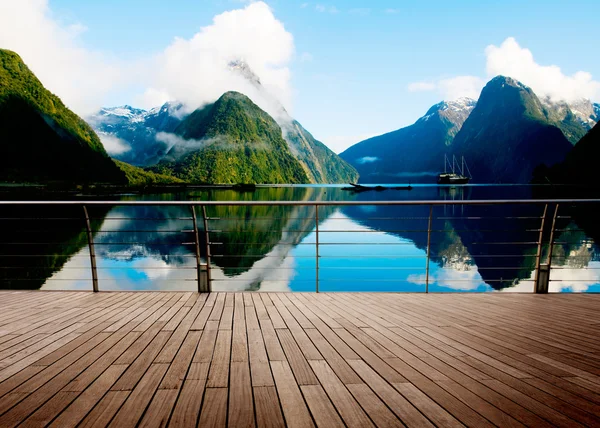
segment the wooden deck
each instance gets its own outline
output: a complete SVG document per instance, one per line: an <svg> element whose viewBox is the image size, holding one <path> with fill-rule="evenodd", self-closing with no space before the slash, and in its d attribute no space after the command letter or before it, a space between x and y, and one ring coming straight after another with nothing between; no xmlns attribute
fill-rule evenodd
<svg viewBox="0 0 600 428"><path fill-rule="evenodd" d="M0 427L27 426L193 426L267 427L467 426L600 426L600 295L458 294L395 294L171 293L0 292Z"/></svg>

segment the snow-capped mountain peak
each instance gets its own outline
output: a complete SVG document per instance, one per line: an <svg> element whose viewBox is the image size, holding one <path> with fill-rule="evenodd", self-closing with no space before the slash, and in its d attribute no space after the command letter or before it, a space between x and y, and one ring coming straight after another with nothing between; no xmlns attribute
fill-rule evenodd
<svg viewBox="0 0 600 428"><path fill-rule="evenodd" d="M591 129L600 119L600 108L598 104L594 104L588 99L582 99L575 101L568 102L566 101L557 101L553 100L548 97L545 97L540 99L545 108L557 116L554 118L559 121L564 120L571 112L580 124L587 129Z"/></svg>
<svg viewBox="0 0 600 428"><path fill-rule="evenodd" d="M260 88L262 85L259 77L257 76L246 62L240 59L231 61L228 65L231 71L237 73L243 77L255 86Z"/></svg>
<svg viewBox="0 0 600 428"><path fill-rule="evenodd" d="M107 108L103 108L94 116L99 118L112 116L125 119L131 122L139 122L144 121L145 115L147 114L147 110L139 109L127 105L122 106Z"/></svg>

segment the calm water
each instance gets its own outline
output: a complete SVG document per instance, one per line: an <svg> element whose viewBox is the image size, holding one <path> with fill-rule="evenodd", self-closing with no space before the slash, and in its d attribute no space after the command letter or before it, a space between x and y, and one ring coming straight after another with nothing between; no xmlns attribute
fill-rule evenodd
<svg viewBox="0 0 600 428"><path fill-rule="evenodd" d="M321 291L425 291L428 206L363 206L319 208L319 285ZM429 291L532 291L542 206L450 206L434 208L432 225ZM316 282L315 207L223 207L208 207L212 262L213 290L315 291ZM195 290L197 286L193 227L189 209L184 207L115 207L90 207L101 290ZM84 225L79 208L5 208L0 223L0 288L91 289L90 263ZM355 194L336 186L261 187L249 193L229 190L191 190L183 193L148 195L113 195L110 200L274 200L297 201L320 200L334 201L415 200L522 199L539 196L543 189L526 186L472 186L459 187L417 186L411 191L387 191ZM596 234L594 210L565 207L559 211L550 288L553 292L600 291L600 258L593 238ZM198 208L200 236L205 237L200 212ZM78 195L82 199L91 199L91 195ZM548 258L546 246L542 257Z"/></svg>

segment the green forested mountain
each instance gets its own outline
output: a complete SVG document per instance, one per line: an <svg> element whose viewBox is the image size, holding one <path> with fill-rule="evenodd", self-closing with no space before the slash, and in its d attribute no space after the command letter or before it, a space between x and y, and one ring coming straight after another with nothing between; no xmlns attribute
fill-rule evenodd
<svg viewBox="0 0 600 428"><path fill-rule="evenodd" d="M475 180L480 183L530 183L534 169L540 165L552 165L561 161L571 149L572 145L555 122L548 118L548 112L530 88L511 78L499 76L490 81L484 88L476 106L455 138L452 146L453 154L460 156L465 156Z"/></svg>
<svg viewBox="0 0 600 428"><path fill-rule="evenodd" d="M106 153L99 138L87 124L64 105L59 98L48 91L28 68L16 53L0 49L0 180L5 181L43 182L52 181L125 183L125 176Z"/></svg>
<svg viewBox="0 0 600 428"><path fill-rule="evenodd" d="M106 152L99 138L88 124L67 108L58 97L49 92L22 61L18 54L11 51L0 49L0 181L37 183L64 182L73 184L90 183L104 183L141 185L178 182L174 178L151 173L124 163L113 161Z"/></svg>
<svg viewBox="0 0 600 428"><path fill-rule="evenodd" d="M357 169L360 175L360 181L366 183L388 183L405 182L413 180L424 182L435 182L438 173L444 166L444 155L451 152L454 138L475 106L475 100L464 98L460 100L449 102L442 102L431 107L427 113L412 125L383 135L374 137L358 143L341 153L340 157L348 162Z"/></svg>
<svg viewBox="0 0 600 428"><path fill-rule="evenodd" d="M178 140L168 153L166 159L150 169L153 171L172 175L188 182L221 184L242 183L308 183L309 179L300 162L294 157L282 135L281 127L268 115L244 95L236 92L228 92L219 98L216 102L195 111L182 121L175 130Z"/></svg>
<svg viewBox="0 0 600 428"><path fill-rule="evenodd" d="M127 143L131 149L110 154L117 159L142 167L153 166L165 158L172 145L173 140L168 138L164 133L172 133L187 115L183 104L176 102L168 102L161 106L148 111L126 106L104 108L89 118L90 123L99 133L117 138ZM311 183L340 183L357 182L358 174L355 169L313 136L288 114L283 105L262 84L260 79L243 60L234 60L229 65L229 71L246 80L258 92L254 95L271 107L270 112L281 128L283 138L287 142L293 156L299 161ZM190 145L182 141L181 146ZM174 153L183 151L176 149ZM170 161L174 159L172 152Z"/></svg>

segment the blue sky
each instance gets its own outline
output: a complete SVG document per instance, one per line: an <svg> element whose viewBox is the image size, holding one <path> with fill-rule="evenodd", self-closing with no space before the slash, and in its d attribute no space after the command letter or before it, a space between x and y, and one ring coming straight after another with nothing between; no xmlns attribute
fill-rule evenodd
<svg viewBox="0 0 600 428"><path fill-rule="evenodd" d="M286 105L301 123L318 138L338 151L362 138L397 129L413 122L444 97L474 93L493 74L505 69L503 64L528 49L533 57L531 68L518 71L531 80L530 85L548 78L545 88L574 86L572 90L600 102L600 57L597 53L599 1L506 1L492 3L485 1L439 1L345 0L316 2L272 0L267 2L274 16L293 37L293 54L284 65L290 76L284 84L290 95ZM118 64L134 61L154 68L145 61L160 54L178 37L189 41L202 27L211 26L214 17L226 11L248 7L248 2L233 0L49 0L46 17L58 26L72 29L77 47L98 53ZM106 88L102 102L109 105L138 103L145 83L130 82L119 86ZM490 44L500 48L508 37L514 37L515 43L498 51L493 65L486 49ZM567 80L579 71L591 73L590 77ZM453 80L458 76L468 76L467 88ZM0 34L0 48L4 39L19 47L17 42ZM560 67L558 78L554 69L543 68L552 65ZM33 50L25 59L35 62ZM59 85L54 90L60 96Z"/></svg>

